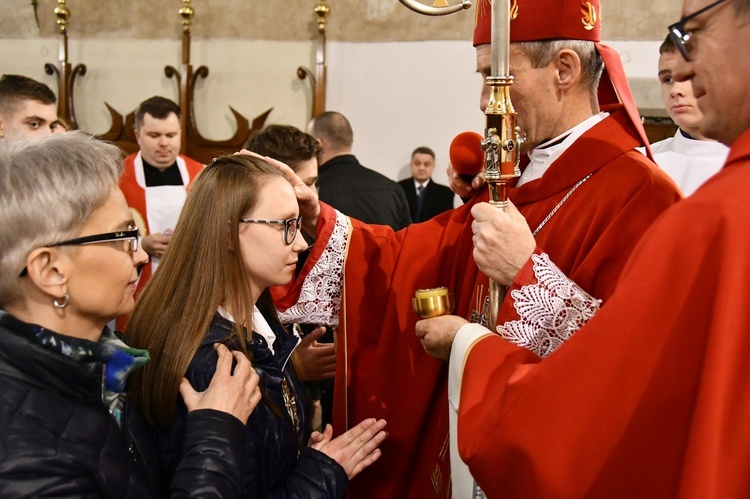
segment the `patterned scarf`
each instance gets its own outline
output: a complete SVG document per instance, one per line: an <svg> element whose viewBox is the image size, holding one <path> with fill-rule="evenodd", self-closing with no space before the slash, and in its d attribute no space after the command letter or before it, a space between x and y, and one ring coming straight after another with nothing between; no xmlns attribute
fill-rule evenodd
<svg viewBox="0 0 750 499"><path fill-rule="evenodd" d="M25 323L0 310L0 324L8 327L21 336L54 352L65 356L81 363L99 362L105 365L105 391L103 397L103 402L120 426L122 421L122 409L126 395L124 391L129 374L146 364L150 358L147 351L129 347L118 334L105 327L98 342L62 335L38 325Z"/></svg>

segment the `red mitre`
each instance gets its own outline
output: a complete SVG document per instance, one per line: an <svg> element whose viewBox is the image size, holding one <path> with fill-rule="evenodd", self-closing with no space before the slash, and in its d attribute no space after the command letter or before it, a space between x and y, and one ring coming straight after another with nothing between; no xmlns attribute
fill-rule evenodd
<svg viewBox="0 0 750 499"><path fill-rule="evenodd" d="M612 48L600 43L601 25L600 0L509 0L511 17L510 28L510 42L557 40L565 39L590 41L594 42L605 66L598 92L600 106L622 102L650 157L651 153L648 140L636 105L631 93L619 54ZM478 0L473 45L477 46L491 43L491 1L503 0Z"/></svg>

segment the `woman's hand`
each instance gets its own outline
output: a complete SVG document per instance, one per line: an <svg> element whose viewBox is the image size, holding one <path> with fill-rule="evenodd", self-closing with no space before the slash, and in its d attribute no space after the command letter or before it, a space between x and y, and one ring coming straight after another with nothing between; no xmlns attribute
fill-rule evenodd
<svg viewBox="0 0 750 499"><path fill-rule="evenodd" d="M386 427L386 421L372 418L363 421L345 433L331 440L333 430L331 425L327 425L323 433L314 432L310 439L310 446L326 454L343 467L350 480L367 467L374 463L382 455L379 446L387 437L388 433L382 430Z"/></svg>
<svg viewBox="0 0 750 499"><path fill-rule="evenodd" d="M302 338L301 342L292 355L299 379L303 381L317 381L334 377L335 373L336 357L335 348L333 343L318 343L317 340L325 333L326 329L324 326L319 326Z"/></svg>
<svg viewBox="0 0 750 499"><path fill-rule="evenodd" d="M219 344L214 344L214 348L217 352L218 356L215 373L207 389L202 392L196 392L187 379L183 378L179 389L188 411L203 409L213 409L233 415L246 424L249 416L258 404L261 398L258 375L245 355L241 352L229 350L226 346ZM236 365L232 374L233 359Z"/></svg>

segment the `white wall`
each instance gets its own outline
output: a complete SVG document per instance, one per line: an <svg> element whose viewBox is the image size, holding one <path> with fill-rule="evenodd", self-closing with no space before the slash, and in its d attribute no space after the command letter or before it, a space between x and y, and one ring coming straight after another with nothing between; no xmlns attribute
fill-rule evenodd
<svg viewBox="0 0 750 499"><path fill-rule="evenodd" d="M327 51L328 77L327 109L343 112L350 120L355 133L354 152L364 164L394 179L407 178L410 153L415 147L425 145L437 151L435 180L444 184L449 144L455 135L466 130L483 131L484 118L478 107L481 78L475 71L474 49L468 41L433 41L428 42L356 43L329 42ZM296 78L296 67L304 64L314 70L313 47L311 43L219 40L197 40L192 43L192 66L208 65L210 75L197 85L195 111L200 131L207 139L227 139L234 133L234 122L228 106L232 106L250 120L271 107L275 108L266 122L306 126L311 107L311 92L307 82ZM180 42L164 40L97 40L71 40L69 61L87 64L88 73L77 81L74 94L79 124L91 132L102 133L110 127L109 115L102 102L107 101L124 116L133 110L141 100L157 94L177 99L176 82L163 76L164 65L180 66ZM659 42L611 42L612 46L621 52L627 73L633 84L639 106L645 108L661 107L656 72ZM45 62L57 62L57 39L15 40L0 40L0 73L20 73L43 81L56 90L56 82L42 70Z"/></svg>

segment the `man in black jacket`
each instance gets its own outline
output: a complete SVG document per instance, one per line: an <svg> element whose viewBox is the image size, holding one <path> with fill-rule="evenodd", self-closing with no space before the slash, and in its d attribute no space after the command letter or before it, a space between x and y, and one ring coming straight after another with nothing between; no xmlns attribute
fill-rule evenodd
<svg viewBox="0 0 750 499"><path fill-rule="evenodd" d="M454 194L448 187L434 182L431 178L435 165L435 155L433 150L427 147L418 147L412 153L410 165L412 177L399 182L405 193L410 207L411 217L414 222L422 222L453 208Z"/></svg>
<svg viewBox="0 0 750 499"><path fill-rule="evenodd" d="M319 156L319 177L317 183L319 199L345 214L369 224L390 225L395 231L404 228L411 223L408 203L403 191L396 182L380 174L361 165L352 153L353 131L347 119L339 112L323 112L312 119L308 127L308 133L316 138L322 150Z"/></svg>

